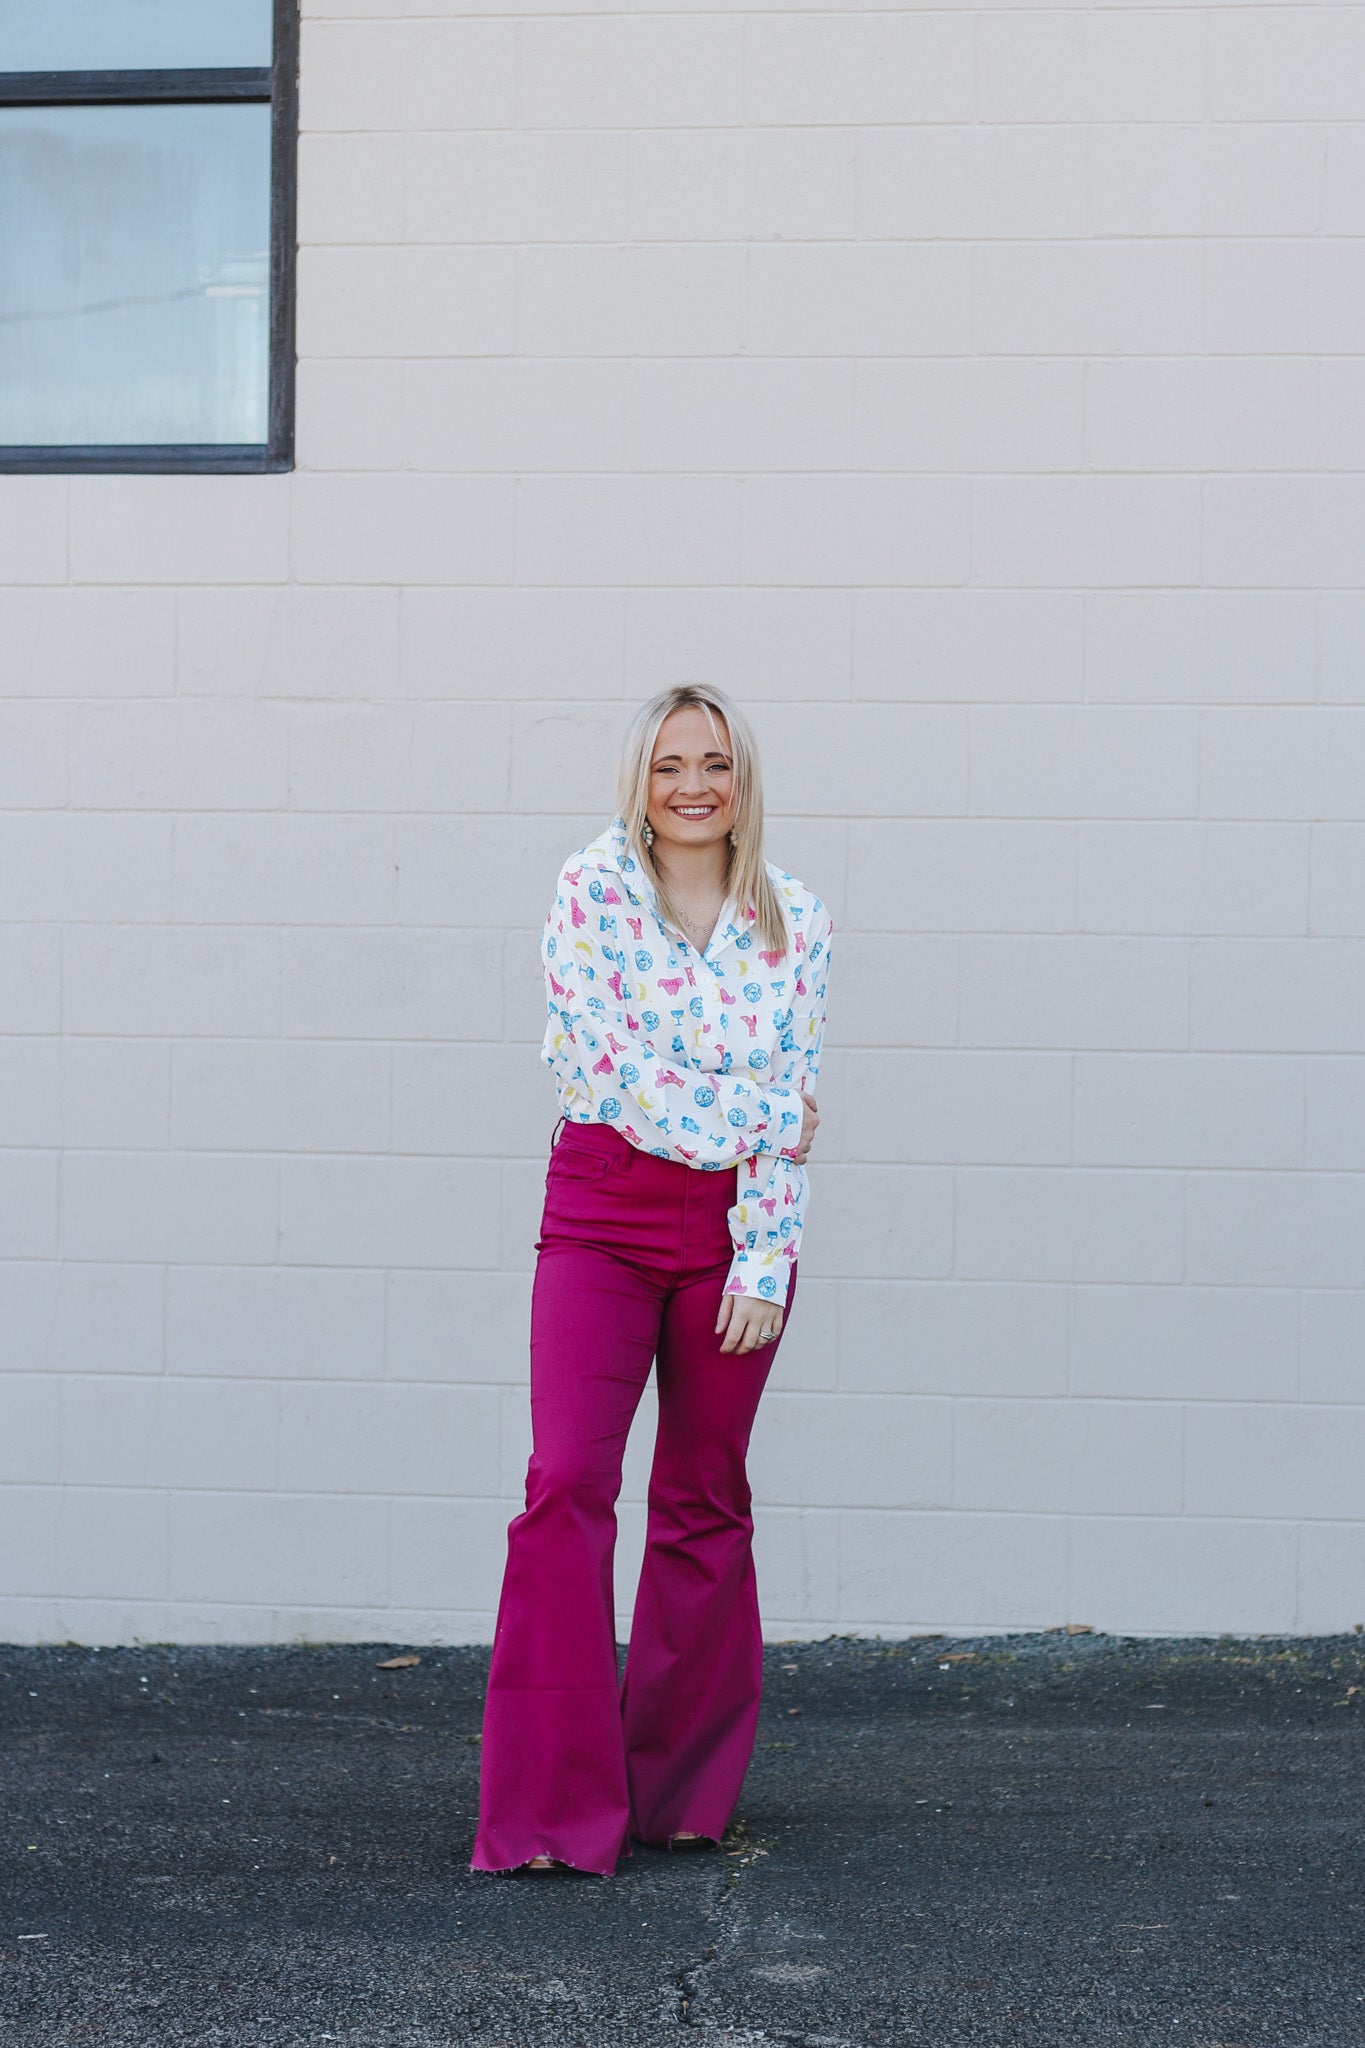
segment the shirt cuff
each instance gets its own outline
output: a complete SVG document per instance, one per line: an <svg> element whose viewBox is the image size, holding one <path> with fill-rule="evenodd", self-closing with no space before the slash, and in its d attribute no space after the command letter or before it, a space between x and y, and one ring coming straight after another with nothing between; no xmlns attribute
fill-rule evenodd
<svg viewBox="0 0 1365 2048"><path fill-rule="evenodd" d="M777 1256L765 1261L756 1260L746 1252L739 1252L733 1259L724 1290L725 1294L739 1294L745 1298L759 1300L777 1307L786 1307L792 1262L787 1256Z"/></svg>

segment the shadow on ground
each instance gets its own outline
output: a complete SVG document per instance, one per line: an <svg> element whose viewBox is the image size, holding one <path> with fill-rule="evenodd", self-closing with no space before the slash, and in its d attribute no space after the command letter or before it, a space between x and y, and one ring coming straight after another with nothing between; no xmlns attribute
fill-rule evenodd
<svg viewBox="0 0 1365 2048"><path fill-rule="evenodd" d="M769 1648L760 1740L724 1853L676 1856L639 1847L614 1878L476 1876L466 1869L475 1813L484 1650L423 1650L415 1668L376 1669L401 1646L241 1649L0 1649L4 1831L0 2043L46 2048L645 2048L686 2039L828 2048L1000 2047L1365 2048L1364 1639L1158 1641L1053 1635L883 1644L843 1639Z"/></svg>

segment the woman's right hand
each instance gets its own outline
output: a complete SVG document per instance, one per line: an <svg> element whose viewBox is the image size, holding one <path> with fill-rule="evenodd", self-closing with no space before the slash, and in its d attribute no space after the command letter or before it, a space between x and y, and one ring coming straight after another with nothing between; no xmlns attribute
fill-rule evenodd
<svg viewBox="0 0 1365 2048"><path fill-rule="evenodd" d="M795 1157L797 1163L805 1165L820 1120L815 1098L802 1089L803 1112L802 1126Z"/></svg>

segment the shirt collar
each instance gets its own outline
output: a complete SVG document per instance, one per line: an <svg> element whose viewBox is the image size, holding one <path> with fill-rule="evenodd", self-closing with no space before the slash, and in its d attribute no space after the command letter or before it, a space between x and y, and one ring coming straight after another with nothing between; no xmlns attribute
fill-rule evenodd
<svg viewBox="0 0 1365 2048"><path fill-rule="evenodd" d="M618 813L612 820L604 836L613 863L633 900L657 912L657 893L652 879L628 848L626 826L622 816Z"/></svg>

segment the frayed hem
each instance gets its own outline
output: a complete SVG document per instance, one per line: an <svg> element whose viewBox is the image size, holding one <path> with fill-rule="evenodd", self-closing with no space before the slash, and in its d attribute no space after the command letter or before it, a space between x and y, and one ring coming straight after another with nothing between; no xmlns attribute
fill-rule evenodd
<svg viewBox="0 0 1365 2048"><path fill-rule="evenodd" d="M609 1867L581 1864L568 1857L560 1856L551 1851L539 1849L513 1863L495 1866L477 1863L471 1859L468 1868L473 1874L504 1875L516 1874L525 1869L535 1855L550 1855L556 1869L564 1869L580 1874L610 1877L615 1875L622 1859L632 1857L632 1852L628 1838L618 1852L614 1863ZM552 1874L538 1872L534 1875L547 1875Z"/></svg>
<svg viewBox="0 0 1365 2048"><path fill-rule="evenodd" d="M721 1837L704 1831L674 1830L662 1837L645 1835L637 1830L632 1830L632 1838L647 1847L671 1851L686 1852L705 1849L718 1849L721 1845Z"/></svg>

